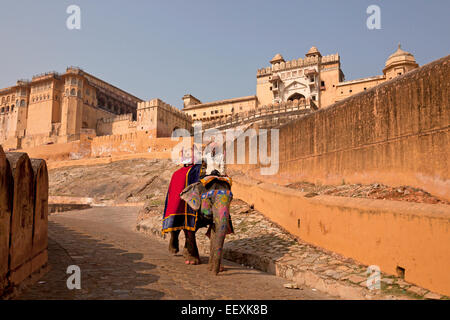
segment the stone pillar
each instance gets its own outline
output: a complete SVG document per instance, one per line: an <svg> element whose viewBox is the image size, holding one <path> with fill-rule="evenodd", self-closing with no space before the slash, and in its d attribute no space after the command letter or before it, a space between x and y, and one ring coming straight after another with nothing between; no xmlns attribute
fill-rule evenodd
<svg viewBox="0 0 450 320"><path fill-rule="evenodd" d="M48 244L48 194L49 184L47 167L45 160L39 159L31 159L34 178L34 187L35 191L34 208L33 238L32 245L32 259L31 264L33 273L38 270L48 262L48 254L47 250Z"/></svg>
<svg viewBox="0 0 450 320"><path fill-rule="evenodd" d="M7 275L9 268L9 258L10 236L11 228L10 224L11 222L13 191L13 183L11 171L9 163L3 150L0 144L0 296L2 295L3 291L8 285Z"/></svg>
<svg viewBox="0 0 450 320"><path fill-rule="evenodd" d="M6 157L12 170L12 174L14 183L13 194L13 206L11 224L10 262L10 277L12 285L17 285L31 274L31 262L33 222L34 200L33 171L30 159L26 153L6 153Z"/></svg>

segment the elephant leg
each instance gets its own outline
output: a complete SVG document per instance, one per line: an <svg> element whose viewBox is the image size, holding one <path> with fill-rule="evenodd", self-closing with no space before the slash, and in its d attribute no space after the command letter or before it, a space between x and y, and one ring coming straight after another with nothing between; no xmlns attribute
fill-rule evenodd
<svg viewBox="0 0 450 320"><path fill-rule="evenodd" d="M179 252L179 238L180 230L176 230L178 231L172 231L170 232L169 251L170 253L175 254Z"/></svg>
<svg viewBox="0 0 450 320"><path fill-rule="evenodd" d="M224 270L222 266L220 265L222 264L223 246L225 238L225 232L222 230L216 230L215 234L214 235L214 241L213 241L211 246L212 252L212 263L211 270L216 276L219 272Z"/></svg>
<svg viewBox="0 0 450 320"><path fill-rule="evenodd" d="M198 250L196 242L195 233L194 231L184 230L185 236L185 243L184 256L186 259L186 264L200 264L200 259Z"/></svg>

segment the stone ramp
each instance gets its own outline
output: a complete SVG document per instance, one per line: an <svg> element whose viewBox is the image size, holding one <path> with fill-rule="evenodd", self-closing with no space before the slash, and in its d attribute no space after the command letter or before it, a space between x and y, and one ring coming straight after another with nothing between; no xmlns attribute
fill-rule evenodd
<svg viewBox="0 0 450 320"><path fill-rule="evenodd" d="M367 271L368 267L332 252L327 251L297 239L242 201L233 199L231 212L235 234L226 236L224 251L224 257L231 261L285 278L289 282L294 283L301 287L309 287L334 296L345 299L447 299L440 295L406 282L400 278L381 273L380 290L369 290L367 286L369 275ZM162 213L162 208L154 207L137 223L137 230L164 239L168 244L169 234L163 237L161 233ZM197 232L197 241L199 249L201 255L209 256L209 239L204 235L207 229L202 229ZM180 233L180 248L184 244L183 233Z"/></svg>

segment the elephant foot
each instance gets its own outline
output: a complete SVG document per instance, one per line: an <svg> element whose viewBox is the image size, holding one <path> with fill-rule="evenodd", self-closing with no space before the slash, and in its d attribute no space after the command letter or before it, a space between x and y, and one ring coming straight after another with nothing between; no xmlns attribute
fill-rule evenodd
<svg viewBox="0 0 450 320"><path fill-rule="evenodd" d="M201 264L200 257L196 257L190 254L186 248L185 247L183 254L183 255L185 259L185 264L196 265Z"/></svg>
<svg viewBox="0 0 450 320"><path fill-rule="evenodd" d="M177 254L179 251L179 249L175 247L173 247L169 245L169 252L173 254Z"/></svg>
<svg viewBox="0 0 450 320"><path fill-rule="evenodd" d="M189 259L185 261L185 264L193 265L197 265L201 263L200 260L201 259L195 258L191 258L193 259Z"/></svg>
<svg viewBox="0 0 450 320"><path fill-rule="evenodd" d="M223 272L227 269L223 268L225 267L221 265L219 268L219 270L216 274L217 276L218 272ZM213 264L209 264L209 271L213 271Z"/></svg>

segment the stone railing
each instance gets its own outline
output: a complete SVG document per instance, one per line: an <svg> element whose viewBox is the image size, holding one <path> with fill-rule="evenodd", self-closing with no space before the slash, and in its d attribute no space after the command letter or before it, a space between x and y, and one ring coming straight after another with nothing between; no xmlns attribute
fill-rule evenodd
<svg viewBox="0 0 450 320"><path fill-rule="evenodd" d="M30 159L26 153L5 153L0 145L0 297L7 297L14 293L16 287L42 273L46 270L48 258L48 175L46 163L43 159Z"/></svg>
<svg viewBox="0 0 450 320"><path fill-rule="evenodd" d="M318 109L313 101L302 100L302 101L296 100L292 101L277 103L259 107L256 109L232 115L212 121L207 122L202 124L202 129L216 128L220 130L243 125L258 122L262 122L271 125L280 124L286 121L311 112Z"/></svg>

